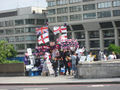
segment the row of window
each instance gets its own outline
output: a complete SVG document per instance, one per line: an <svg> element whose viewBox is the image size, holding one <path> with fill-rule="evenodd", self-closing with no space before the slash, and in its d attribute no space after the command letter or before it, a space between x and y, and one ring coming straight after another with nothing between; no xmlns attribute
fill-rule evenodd
<svg viewBox="0 0 120 90"><path fill-rule="evenodd" d="M100 41L98 40L90 40L89 42L90 48L100 48ZM104 40L103 45L104 43L104 47L107 47L111 44L115 44L115 40L113 39L107 39L109 40ZM85 47L85 41L78 41L78 44L79 42L80 47ZM119 41L119 43L120 43L120 42Z"/></svg>
<svg viewBox="0 0 120 90"><path fill-rule="evenodd" d="M0 35L6 35L4 34L9 35L14 34L27 33L35 33L35 27L28 27L24 28L18 28L12 29L0 30Z"/></svg>
<svg viewBox="0 0 120 90"><path fill-rule="evenodd" d="M48 1L48 7L56 6L56 5L65 5L66 4L78 3L78 2L82 2L82 1L85 2L85 1L95 1L95 0L56 0L56 2L55 1ZM120 6L120 0L115 0L111 2L111 1L107 1L107 2L100 2L100 3L99 2L97 6L98 8L108 8L108 7L112 7L112 6ZM94 5L94 6L96 6ZM86 5L87 6L87 5ZM95 7L94 8L95 8Z"/></svg>
<svg viewBox="0 0 120 90"><path fill-rule="evenodd" d="M31 35L27 36L17 36L5 37L0 37L0 40L5 40L9 42L17 42L30 41L36 41L37 39L35 35Z"/></svg>
<svg viewBox="0 0 120 90"><path fill-rule="evenodd" d="M0 27L14 26L21 25L30 24L43 25L45 24L46 20L44 19L24 19L26 20L21 19L19 20L14 20L16 21L10 20L11 21L0 22Z"/></svg>
<svg viewBox="0 0 120 90"><path fill-rule="evenodd" d="M89 13L84 13L83 15L79 14L70 15L69 18L70 16L70 21L75 21L86 20L91 19L102 18L114 16L120 16L120 10L113 10L113 12L110 11L103 11L99 12L95 13L97 12ZM68 21L68 16L58 16L57 18L57 22L64 22ZM49 17L48 20L49 23L55 23L56 22L56 18L54 17ZM113 13L113 16L112 14Z"/></svg>
<svg viewBox="0 0 120 90"><path fill-rule="evenodd" d="M108 30L103 30L103 37L105 38L114 37L114 30L112 29ZM75 32L74 35L76 39L85 39L85 32L84 31L82 32ZM89 31L88 34L89 32L89 37L90 39L95 38L99 38L99 31ZM118 30L119 34L120 37L120 30Z"/></svg>
<svg viewBox="0 0 120 90"><path fill-rule="evenodd" d="M68 13L68 7L66 7L62 8L52 9L48 10L48 15L60 14L67 13ZM98 4L98 8L107 8L112 7L112 2L102 2L104 3L100 3ZM83 5L83 11L93 10L97 9L96 8L95 4L89 4L87 5ZM69 7L69 11L72 12L78 12L82 10L82 6L78 5L79 6L73 6ZM113 6L120 6L120 1L114 1L113 4ZM56 11L57 9L57 13ZM116 4L116 2L117 2L117 3Z"/></svg>
<svg viewBox="0 0 120 90"><path fill-rule="evenodd" d="M27 44L25 45L25 44L16 44L14 46L16 50L23 50L27 48L31 48L34 49L36 45L35 43L30 43L30 44ZM25 48L25 47L27 47Z"/></svg>
<svg viewBox="0 0 120 90"><path fill-rule="evenodd" d="M96 0L55 0L57 1L54 0L52 1L48 1L48 7L59 5L64 5L70 3L70 4L74 3L83 2L81 1L85 2L94 1Z"/></svg>

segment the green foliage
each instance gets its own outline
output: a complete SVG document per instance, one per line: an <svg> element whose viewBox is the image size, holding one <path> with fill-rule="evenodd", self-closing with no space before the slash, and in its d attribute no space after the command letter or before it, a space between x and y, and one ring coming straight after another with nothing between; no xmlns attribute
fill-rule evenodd
<svg viewBox="0 0 120 90"><path fill-rule="evenodd" d="M117 54L120 54L120 47L113 44L110 44L108 48L109 51L114 52Z"/></svg>
<svg viewBox="0 0 120 90"><path fill-rule="evenodd" d="M13 45L7 43L9 42L5 41L0 41L0 63L2 63L6 61L6 57L7 58L15 57L17 54L17 52L15 50Z"/></svg>
<svg viewBox="0 0 120 90"><path fill-rule="evenodd" d="M23 63L23 62L15 60L9 61L11 60L6 60L2 62L5 64L16 63Z"/></svg>

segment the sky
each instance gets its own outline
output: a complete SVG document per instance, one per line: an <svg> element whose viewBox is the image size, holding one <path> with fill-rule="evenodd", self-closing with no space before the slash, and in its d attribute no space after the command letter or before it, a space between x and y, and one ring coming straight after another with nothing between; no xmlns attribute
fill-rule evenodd
<svg viewBox="0 0 120 90"><path fill-rule="evenodd" d="M0 11L5 10L14 9L23 7L34 6L43 8L47 7L47 5L46 0L0 0Z"/></svg>

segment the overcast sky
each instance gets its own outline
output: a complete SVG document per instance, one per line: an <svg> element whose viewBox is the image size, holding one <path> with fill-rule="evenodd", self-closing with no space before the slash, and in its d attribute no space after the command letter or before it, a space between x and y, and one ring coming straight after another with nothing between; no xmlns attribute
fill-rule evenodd
<svg viewBox="0 0 120 90"><path fill-rule="evenodd" d="M47 5L46 0L0 0L0 12L2 10L6 10L19 8L22 7L35 6L45 8Z"/></svg>

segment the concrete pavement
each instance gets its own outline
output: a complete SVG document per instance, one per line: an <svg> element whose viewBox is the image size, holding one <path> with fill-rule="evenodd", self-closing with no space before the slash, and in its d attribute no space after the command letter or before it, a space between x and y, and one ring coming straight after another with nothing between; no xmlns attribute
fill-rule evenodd
<svg viewBox="0 0 120 90"><path fill-rule="evenodd" d="M92 79L76 79L72 76L64 76L62 75L57 77L51 76L31 76L15 77L0 77L0 85L56 85L71 84L120 84L120 78L108 78Z"/></svg>

